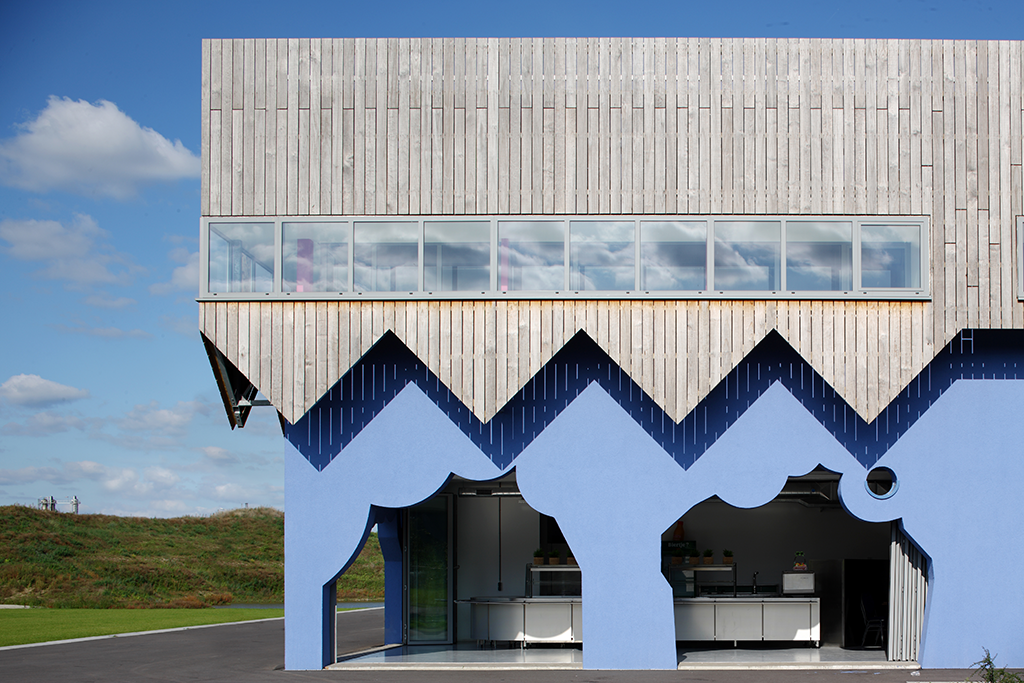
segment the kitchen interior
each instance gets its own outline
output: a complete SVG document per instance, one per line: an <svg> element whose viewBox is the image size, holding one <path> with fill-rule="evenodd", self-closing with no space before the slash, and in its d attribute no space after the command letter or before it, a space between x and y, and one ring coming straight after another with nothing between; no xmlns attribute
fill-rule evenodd
<svg viewBox="0 0 1024 683"><path fill-rule="evenodd" d="M821 469L789 480L782 492L770 503L754 509L738 509L714 497L695 506L662 534L662 571L673 592L677 640L682 648L689 644L709 648L826 646L885 651L884 614L888 598L890 525L866 523L849 516L838 500L838 475ZM499 480L482 483L453 478L430 505L444 499L448 521L447 600L436 601L437 590L431 589L433 607L416 598L413 579L406 602L410 624L416 621L414 610L445 609L448 615L407 642L444 643L485 647L578 647L583 640L580 570L555 520L532 509L519 494L514 472ZM414 563L407 563L410 572L418 572Z"/></svg>

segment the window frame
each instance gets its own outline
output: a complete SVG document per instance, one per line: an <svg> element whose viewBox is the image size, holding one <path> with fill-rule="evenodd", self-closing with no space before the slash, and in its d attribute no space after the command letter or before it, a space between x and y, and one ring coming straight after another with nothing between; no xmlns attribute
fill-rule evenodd
<svg viewBox="0 0 1024 683"><path fill-rule="evenodd" d="M675 300L711 299L730 300L930 300L930 219L925 216L766 215L723 214L715 215L449 215L202 217L200 228L200 274L199 301L308 300L469 300L652 299ZM285 222L292 224L306 222L347 224L349 229L349 284L346 292L282 292L283 258L283 226ZM484 291L426 291L422 289L424 281L424 223L433 221L490 223L490 242L489 289ZM715 223L720 222L761 222L781 222L780 288L776 290L754 291L721 289L714 286ZM209 292L209 236L211 224L273 223L275 241L273 291L258 293ZM786 247L788 222L848 222L852 224L853 286L849 291L820 290L793 290L788 288ZM498 223L507 222L560 222L565 240L563 290L499 290ZM354 259L357 240L356 223L417 222L418 248L418 289L413 291L381 292L354 291ZM633 250L634 288L627 290L569 290L571 268L570 224L585 221L608 222L633 221ZM645 290L641 288L643 222L705 222L705 290ZM861 285L861 225L889 225L914 226L920 230L921 287L916 288L866 288ZM1024 300L1024 259L1018 259L1018 296ZM1018 220L1018 245L1024 244L1024 220Z"/></svg>

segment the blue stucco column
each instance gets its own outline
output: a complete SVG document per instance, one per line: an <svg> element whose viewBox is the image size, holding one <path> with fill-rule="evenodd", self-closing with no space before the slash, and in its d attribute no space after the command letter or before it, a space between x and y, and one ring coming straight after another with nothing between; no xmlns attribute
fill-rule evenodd
<svg viewBox="0 0 1024 683"><path fill-rule="evenodd" d="M360 552L372 525L377 521L385 560L386 636L389 643L402 641L402 578L400 509L421 503L442 488L454 472L468 479L489 480L503 474L418 387L410 383L320 471L291 443L285 445L285 664L286 670L319 669L334 662L332 585ZM325 439L319 442L337 443L341 440Z"/></svg>
<svg viewBox="0 0 1024 683"><path fill-rule="evenodd" d="M362 549L373 522L368 504L350 500L349 505L339 504L329 478L322 477L291 444L285 446L285 668L290 669L319 669L333 663L335 650L335 583L337 578L351 563Z"/></svg>
<svg viewBox="0 0 1024 683"><path fill-rule="evenodd" d="M374 507L379 542L384 560L385 594L385 644L401 644L403 640L403 559L401 533L401 510Z"/></svg>
<svg viewBox="0 0 1024 683"><path fill-rule="evenodd" d="M771 501L785 485L788 476L804 474L820 463L837 472L863 469L781 384L773 385L739 417L732 427L688 470L681 468L599 384L591 384L528 446L516 461L518 485L530 506L555 517L582 568L584 666L589 669L672 669L677 667L672 592L661 573L661 534L691 507L715 494L737 507L756 507Z"/></svg>
<svg viewBox="0 0 1024 683"><path fill-rule="evenodd" d="M582 569L584 667L590 669L675 669L677 665L671 588L660 572L660 534L687 509L682 470L598 384L591 384L524 451L516 461L518 484L527 502L536 509L556 518Z"/></svg>

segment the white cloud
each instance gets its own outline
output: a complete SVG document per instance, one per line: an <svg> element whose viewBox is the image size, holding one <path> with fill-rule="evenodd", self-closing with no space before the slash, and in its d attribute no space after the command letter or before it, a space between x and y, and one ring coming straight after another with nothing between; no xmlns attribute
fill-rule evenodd
<svg viewBox="0 0 1024 683"><path fill-rule="evenodd" d="M65 432L71 429L84 430L87 426L85 421L79 417L44 411L35 414L28 418L24 424L11 422L6 424L0 429L0 433L10 436L23 436L42 437L57 433Z"/></svg>
<svg viewBox="0 0 1024 683"><path fill-rule="evenodd" d="M107 475L109 469L98 463L90 461L78 461L76 462L64 462L60 469L53 467L26 467L18 469L0 469L0 484L6 485L15 484L25 484L37 482L45 482L57 485L69 484L83 479L92 480L98 480Z"/></svg>
<svg viewBox="0 0 1024 683"><path fill-rule="evenodd" d="M215 446L200 447L198 450L204 454L205 459L217 465L230 465L237 464L239 460L238 456L231 452L223 448Z"/></svg>
<svg viewBox="0 0 1024 683"><path fill-rule="evenodd" d="M103 284L128 284L131 275L146 270L134 264L129 257L111 248L105 241L109 235L89 215L76 215L73 221L68 225L52 220L22 220L6 219L0 222L0 238L7 243L4 252L18 260L44 262L45 266L34 274L38 277L66 281L76 286Z"/></svg>
<svg viewBox="0 0 1024 683"><path fill-rule="evenodd" d="M93 249L97 240L107 237L108 233L100 228L89 215L77 215L73 223L67 227L54 220L4 220L0 225L0 237L10 243L6 253L20 260L33 261L48 261L80 257Z"/></svg>
<svg viewBox="0 0 1024 683"><path fill-rule="evenodd" d="M69 474L78 478L83 478L96 479L102 476L106 473L107 469L104 465L93 461L76 461L64 463L64 468Z"/></svg>
<svg viewBox="0 0 1024 683"><path fill-rule="evenodd" d="M69 480L65 474L56 468L48 467L25 467L17 469L0 469L0 484L6 485L17 484L23 484L41 481L58 484L67 483Z"/></svg>
<svg viewBox="0 0 1024 683"><path fill-rule="evenodd" d="M147 404L136 405L124 418L116 421L120 429L129 432L146 432L171 436L183 435L196 414L205 414L209 413L209 407L197 401L179 402L172 408L161 408L155 400Z"/></svg>
<svg viewBox="0 0 1024 683"><path fill-rule="evenodd" d="M111 493L144 495L149 493L152 488L152 484L141 481L137 471L132 468L121 468L114 470L109 470L108 475L102 483L103 488Z"/></svg>
<svg viewBox="0 0 1024 683"><path fill-rule="evenodd" d="M43 407L85 398L89 396L89 392L42 378L38 375L20 374L11 377L0 386L0 396L9 403L31 407Z"/></svg>
<svg viewBox="0 0 1024 683"><path fill-rule="evenodd" d="M169 469L157 466L146 468L145 475L146 479L156 485L163 487L168 487L172 486L180 481L180 477Z"/></svg>
<svg viewBox="0 0 1024 683"><path fill-rule="evenodd" d="M0 183L35 192L62 190L85 195L100 195L123 199L134 196L143 184L199 177L200 160L179 141L171 142L152 129L141 126L109 101L101 100L95 104L51 96L46 107L35 120L21 125L18 136L0 142Z"/></svg>
<svg viewBox="0 0 1024 683"><path fill-rule="evenodd" d="M165 499L163 500L153 500L149 501L150 508L162 515L174 515L176 516L195 513L195 506L188 504L181 500Z"/></svg>
<svg viewBox="0 0 1024 683"><path fill-rule="evenodd" d="M234 507L239 507L245 503L260 500L264 500L268 497L267 492L259 487L245 486L235 482L226 483L213 486L214 497L223 501L231 501Z"/></svg>
<svg viewBox="0 0 1024 683"><path fill-rule="evenodd" d="M183 264L173 269L170 281L152 284L149 289L150 293L158 295L165 295L177 291L188 291L192 293L198 293L198 287L200 275L199 252L189 252L184 248L176 248L169 253L170 260Z"/></svg>
<svg viewBox="0 0 1024 683"><path fill-rule="evenodd" d="M141 496L148 496L160 494L166 495L167 491L175 488L181 480L179 476L170 470L159 466L152 466L146 468L141 476L134 468L106 468L101 479L101 485L106 491L126 497Z"/></svg>

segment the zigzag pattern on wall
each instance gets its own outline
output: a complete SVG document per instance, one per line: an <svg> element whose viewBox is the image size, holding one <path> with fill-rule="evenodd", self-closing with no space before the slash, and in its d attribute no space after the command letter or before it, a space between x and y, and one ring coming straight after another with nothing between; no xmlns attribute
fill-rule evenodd
<svg viewBox="0 0 1024 683"><path fill-rule="evenodd" d="M962 332L869 424L777 333L768 334L680 423L676 423L584 332L577 333L489 422L480 421L395 335L388 333L294 425L286 425L286 438L318 469L323 469L366 424L409 382L414 382L498 467L505 468L590 382L597 382L684 468L691 466L772 383L780 381L831 434L867 468L871 467L930 406L957 379L1024 379L1024 330L977 330Z"/></svg>
<svg viewBox="0 0 1024 683"><path fill-rule="evenodd" d="M202 302L198 328L289 421L295 424L386 332L393 332L480 420L488 423L571 338L582 330L676 422L685 418L765 336L775 329L868 423L875 419L962 328L934 338L930 334L933 302L766 300L635 300L409 301L324 301Z"/></svg>

